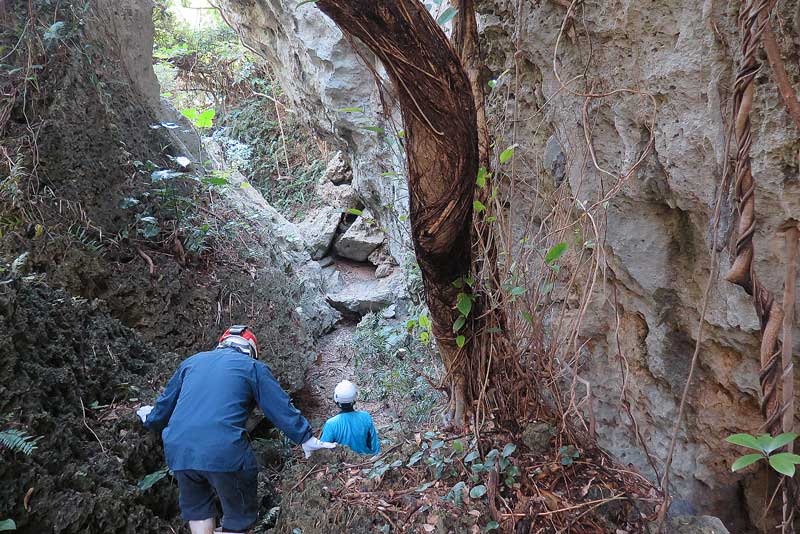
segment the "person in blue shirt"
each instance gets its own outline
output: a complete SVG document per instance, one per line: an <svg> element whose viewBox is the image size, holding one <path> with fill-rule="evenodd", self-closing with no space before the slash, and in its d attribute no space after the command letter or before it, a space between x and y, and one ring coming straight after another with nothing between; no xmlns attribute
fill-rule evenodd
<svg viewBox="0 0 800 534"><path fill-rule="evenodd" d="M377 432L374 426L373 421L369 413L362 411L355 411L354 407L358 392L356 386L352 382L345 380L337 385L334 391L334 400L340 409L340 413L330 419L324 424L321 438L322 442L330 442L348 446L355 452L361 454L370 454L374 455L380 453L380 444Z"/></svg>
<svg viewBox="0 0 800 534"><path fill-rule="evenodd" d="M323 443L314 437L309 423L293 405L266 365L258 360L258 348L255 336L246 326L237 325L226 330L215 350L195 354L182 362L154 406L144 406L136 411L147 429L162 433L167 465L173 472L179 487L179 502L183 519L188 521L192 534L213 534L217 515L215 496L219 499L223 511L222 532L245 532L256 521L258 512L257 491L258 466L247 436L245 424L250 413L257 404L268 419L292 441L301 445L307 459L313 450L336 447L331 443Z"/></svg>

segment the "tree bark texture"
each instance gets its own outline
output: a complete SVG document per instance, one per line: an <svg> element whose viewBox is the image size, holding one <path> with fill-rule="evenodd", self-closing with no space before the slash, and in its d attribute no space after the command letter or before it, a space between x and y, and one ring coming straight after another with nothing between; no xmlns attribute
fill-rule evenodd
<svg viewBox="0 0 800 534"><path fill-rule="evenodd" d="M318 0L316 5L345 32L361 40L383 63L397 91L404 123L409 177L411 230L417 261L421 269L434 335L451 382L456 422L461 424L472 400L467 393L467 382L480 383L482 378L470 374L465 363L471 353L469 326L460 332L469 341L461 350L457 347L452 327L459 314L455 307L459 290L452 282L470 275L472 259L472 208L478 165L478 140L476 126L476 110L469 79L448 39L421 3L416 0Z"/></svg>

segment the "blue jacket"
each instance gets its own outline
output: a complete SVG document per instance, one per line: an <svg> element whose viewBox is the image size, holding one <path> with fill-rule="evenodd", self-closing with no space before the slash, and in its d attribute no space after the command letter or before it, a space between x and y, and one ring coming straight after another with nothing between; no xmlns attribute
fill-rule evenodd
<svg viewBox="0 0 800 534"><path fill-rule="evenodd" d="M380 442L371 417L366 411L354 411L350 412L343 412L331 418L324 424L321 441L333 442L350 447L355 452L361 454L378 454L380 450Z"/></svg>
<svg viewBox="0 0 800 534"><path fill-rule="evenodd" d="M245 422L257 403L269 420L295 443L301 443L312 437L312 430L308 422L293 405L266 365L232 348L223 348L197 354L183 361L158 399L151 413L147 416L145 426L154 431L162 431L167 464L172 471L189 469L220 472L239 471L258 467L246 434Z"/></svg>

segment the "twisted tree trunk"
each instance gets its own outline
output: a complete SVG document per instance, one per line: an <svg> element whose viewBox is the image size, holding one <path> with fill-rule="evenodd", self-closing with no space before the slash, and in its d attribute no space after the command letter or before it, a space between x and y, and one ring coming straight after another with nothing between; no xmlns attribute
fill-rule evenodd
<svg viewBox="0 0 800 534"><path fill-rule="evenodd" d="M472 260L472 206L478 166L478 143L475 105L469 80L456 53L445 35L421 3L416 0L318 0L316 5L345 32L361 40L383 63L397 91L404 123L409 174L410 216L413 243L425 286L433 333L450 379L454 422L463 425L475 399L471 392L479 390L482 381L468 361L474 353L469 327L460 332L468 341L462 349L457 346L453 326L459 314L455 307L459 290L453 282L470 275Z"/></svg>

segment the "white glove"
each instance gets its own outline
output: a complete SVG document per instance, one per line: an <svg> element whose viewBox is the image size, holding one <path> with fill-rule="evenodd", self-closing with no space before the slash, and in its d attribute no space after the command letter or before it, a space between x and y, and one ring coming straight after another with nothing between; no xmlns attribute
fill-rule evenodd
<svg viewBox="0 0 800 534"><path fill-rule="evenodd" d="M149 414L153 409L153 406L149 405L145 405L141 407L136 411L137 416L141 419L142 423L146 423L146 419Z"/></svg>
<svg viewBox="0 0 800 534"><path fill-rule="evenodd" d="M303 450L305 454L306 459L310 457L312 452L317 450L324 449L332 449L336 447L337 443L323 442L315 437L311 437L301 445Z"/></svg>

